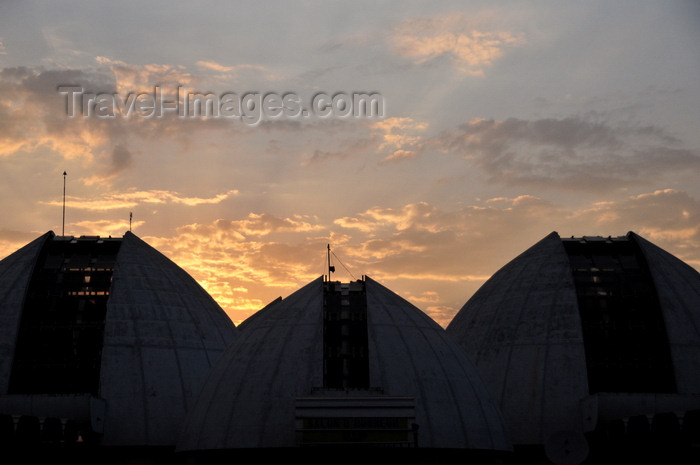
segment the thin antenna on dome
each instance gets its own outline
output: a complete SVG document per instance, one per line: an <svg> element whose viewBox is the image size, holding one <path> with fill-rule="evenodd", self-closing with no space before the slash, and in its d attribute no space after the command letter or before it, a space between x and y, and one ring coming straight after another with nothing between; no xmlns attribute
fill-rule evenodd
<svg viewBox="0 0 700 465"><path fill-rule="evenodd" d="M329 270L328 277L329 282L330 280L330 274L335 271L335 266L331 266L331 253L335 258L339 264L340 263L347 272L352 278L354 280L355 278L351 271L342 263L335 253L331 251L329 243L327 248L328 252L328 272Z"/></svg>
<svg viewBox="0 0 700 465"><path fill-rule="evenodd" d="M131 233L132 229L132 222L133 212L130 212L129 223L129 230Z"/></svg>
<svg viewBox="0 0 700 465"><path fill-rule="evenodd" d="M65 210L66 188L66 178L67 174L65 170L63 173L63 203L62 224L62 236L65 236Z"/></svg>
<svg viewBox="0 0 700 465"><path fill-rule="evenodd" d="M331 253L330 248L330 244L327 244L327 250L328 270L328 280L330 283L331 277L331 273L335 271L335 267L331 265L331 261L330 256Z"/></svg>

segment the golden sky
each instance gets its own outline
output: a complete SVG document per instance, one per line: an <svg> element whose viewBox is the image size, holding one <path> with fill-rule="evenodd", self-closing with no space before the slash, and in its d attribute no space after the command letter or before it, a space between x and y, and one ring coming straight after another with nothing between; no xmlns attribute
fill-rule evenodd
<svg viewBox="0 0 700 465"><path fill-rule="evenodd" d="M1 2L0 6L0 194L4 211L0 223L0 258L49 230L70 235L123 235L131 223L133 232L177 263L202 284L237 323L273 300L325 273L327 245L332 247L336 278L345 281L369 275L419 307L444 326L489 276L547 234L620 236L632 230L700 270L700 53L700 5L695 1L489 2L152 2L146 11L138 2ZM340 103L328 115L313 111L314 96L380 95L383 115L344 115ZM209 94L213 102L210 114L180 115L184 95ZM155 111L158 99L178 105L178 111ZM286 94L298 97L281 110L275 111ZM62 218L64 170L66 174L65 225ZM262 113L263 97L272 94L268 113Z"/></svg>

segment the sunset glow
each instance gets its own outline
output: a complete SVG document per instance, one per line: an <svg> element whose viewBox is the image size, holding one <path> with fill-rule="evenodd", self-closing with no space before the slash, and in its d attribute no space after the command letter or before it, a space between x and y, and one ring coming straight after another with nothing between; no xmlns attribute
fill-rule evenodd
<svg viewBox="0 0 700 465"><path fill-rule="evenodd" d="M192 275L226 311L236 325L270 302L327 273L327 246L331 247L336 279L347 281L369 275L423 310L443 326L492 274L546 234L621 236L632 230L700 270L700 61L700 8L696 2L442 2L360 3L322 2L263 4L156 2L147 11L134 2L86 2L81 6L28 1L0 4L0 193L4 210L0 226L0 259L49 230L62 233L63 171L67 171L65 234L120 236L130 229ZM139 93L152 93L156 85L172 100L181 92L259 96L294 94L308 114L290 112L249 121L241 118L137 114ZM60 86L77 86L86 94L114 95L135 105L133 114L100 117L99 102L83 103L98 114L68 116ZM329 104L329 115L312 112L315 94L380 94L385 115L345 116Z"/></svg>

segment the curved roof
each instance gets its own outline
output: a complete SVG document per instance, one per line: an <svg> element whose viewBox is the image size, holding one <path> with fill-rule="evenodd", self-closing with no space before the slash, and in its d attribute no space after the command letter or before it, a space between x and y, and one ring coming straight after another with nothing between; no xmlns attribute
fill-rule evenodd
<svg viewBox="0 0 700 465"><path fill-rule="evenodd" d="M162 254L130 232L122 238L58 237L49 232L0 262L0 317L3 323L0 335L0 346L3 356L0 362L0 413L18 415L81 417L88 415L92 428L101 433L101 445L161 445L174 446L186 413L212 364L236 338L236 328L226 314L192 277ZM98 361L94 388L86 388L84 383L74 392L62 385L55 391L42 391L40 365L31 366L31 374L12 386L13 364L17 365L17 349L21 335L34 330L21 324L29 297L28 288L49 276L52 295L73 295L54 304L53 310L47 311L44 302L34 308L44 315L65 312L73 320L46 320L35 340L45 340L44 334L65 334L62 324L83 324L86 318L96 318L87 326L98 327L98 342L87 332L88 339L75 335L78 329L68 329L69 339L62 345L73 344L73 350L92 352L74 369L76 374L82 374L80 366L86 359ZM101 317L90 316L96 308L93 300L105 299ZM69 255L67 243L71 243L84 252ZM100 289L96 281L101 272L100 279L106 279ZM48 246L58 247L52 252L45 252ZM76 277L80 280L77 287L71 287ZM99 247L109 243L109 251ZM40 277L34 271L45 272Z"/></svg>
<svg viewBox="0 0 700 465"><path fill-rule="evenodd" d="M461 344L477 367L500 407L515 443L542 443L553 432L569 428L571 418L577 415L578 405L572 404L571 399L579 399L588 394L584 346L574 285L569 268L569 263L561 241L556 233L551 233L495 273L473 296L457 314L445 330Z"/></svg>
<svg viewBox="0 0 700 465"><path fill-rule="evenodd" d="M630 232L642 250L648 263L662 309L674 367L675 379L678 394L700 394L700 273L686 263L664 250L634 233Z"/></svg>
<svg viewBox="0 0 700 465"><path fill-rule="evenodd" d="M214 362L235 339L236 329L230 319L208 293L181 268L133 234L127 231L117 257L105 327L100 384L100 396L108 401L105 426L105 442L158 445L174 445L186 412Z"/></svg>
<svg viewBox="0 0 700 465"><path fill-rule="evenodd" d="M446 328L448 334L458 341L478 368L503 413L515 444L543 444L556 432L578 430L581 423L579 402L594 391L591 387L591 371L587 364L586 340L577 290L581 277L575 279L571 269L576 268L565 247L565 243L556 232L552 232L496 272L469 300ZM579 238L571 242L626 242L642 252L629 267L650 273L659 301L661 318L659 340L670 350L676 387L662 392L675 392L681 394L700 394L700 311L700 274L685 263L630 231L625 237L613 239L597 238ZM619 276L628 276L623 263ZM591 303L596 297L589 294L585 299ZM649 387L643 387L641 392L650 392Z"/></svg>
<svg viewBox="0 0 700 465"><path fill-rule="evenodd" d="M443 329L420 310L370 278L366 278L367 343L369 358L369 390L323 390L324 324L324 280L320 277L282 300L278 299L239 325L239 339L226 352L212 370L194 406L190 411L178 446L179 451L225 449L291 447L297 445L295 433L295 411L301 401L308 402L330 394L381 402L388 399L413 399L415 403L415 421L419 426L420 446L427 448L461 448L510 450L500 413L488 395L472 364L468 362L463 352L446 334Z"/></svg>
<svg viewBox="0 0 700 465"><path fill-rule="evenodd" d="M0 394L7 393L15 348L15 342L26 291L38 256L45 242L53 237L53 233L49 231L0 261Z"/></svg>

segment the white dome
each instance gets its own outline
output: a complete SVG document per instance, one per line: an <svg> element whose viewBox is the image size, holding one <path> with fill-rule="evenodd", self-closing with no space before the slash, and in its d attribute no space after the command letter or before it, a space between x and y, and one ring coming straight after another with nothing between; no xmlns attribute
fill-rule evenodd
<svg viewBox="0 0 700 465"><path fill-rule="evenodd" d="M700 274L690 266L632 232L622 237L600 237L562 238L554 231L500 269L472 296L447 327L447 333L460 344L477 367L505 417L514 444L545 444L558 434L575 431L582 433L593 430L605 421L672 411L681 415L700 406Z"/></svg>
<svg viewBox="0 0 700 465"><path fill-rule="evenodd" d="M400 411L418 426L418 445L422 448L457 448L461 449L510 450L501 415L486 391L474 367L441 327L417 308L370 278L346 285L363 289L367 294L356 301L361 308L366 303L366 341L349 350L364 358L366 372L360 367L355 381L332 381L328 364L324 373L324 354L332 353L331 342L324 342L324 325L333 319L324 304L332 300L328 293L345 285L319 278L284 299L278 299L239 325L239 338L225 353L213 368L195 405L189 413L177 451L260 448L287 448L304 445L305 423L301 420L311 415L320 423L355 415L372 418L375 423L393 415L389 410ZM328 385L357 382L355 386L333 387ZM353 300L352 291L347 291L340 299Z"/></svg>
<svg viewBox="0 0 700 465"><path fill-rule="evenodd" d="M57 237L51 231L0 262L0 384L0 415L56 418L80 424L84 434L89 434L102 446L174 446L186 413L211 365L235 339L237 329L221 308L185 271L129 231L123 238Z"/></svg>

